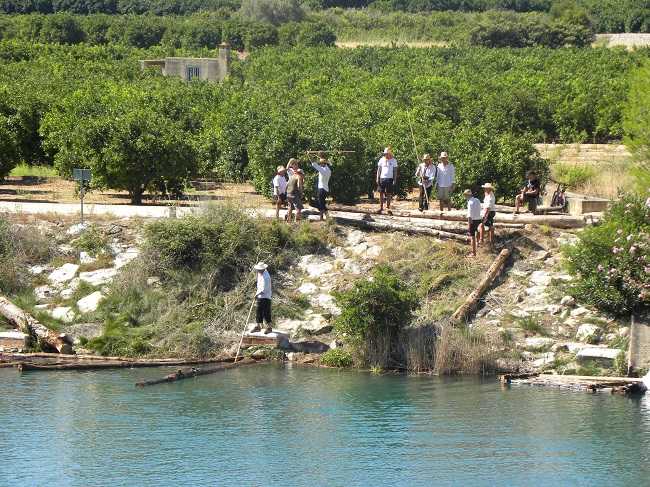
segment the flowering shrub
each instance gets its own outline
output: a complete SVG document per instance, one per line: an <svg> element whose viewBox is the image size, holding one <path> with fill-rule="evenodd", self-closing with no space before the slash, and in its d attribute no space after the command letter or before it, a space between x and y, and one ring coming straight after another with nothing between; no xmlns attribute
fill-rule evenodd
<svg viewBox="0 0 650 487"><path fill-rule="evenodd" d="M577 298L617 314L623 314L650 307L650 209L641 198L634 196L626 196L612 206L599 226L589 228L580 234L578 244L564 248L568 270L577 277L571 287L571 291Z"/></svg>

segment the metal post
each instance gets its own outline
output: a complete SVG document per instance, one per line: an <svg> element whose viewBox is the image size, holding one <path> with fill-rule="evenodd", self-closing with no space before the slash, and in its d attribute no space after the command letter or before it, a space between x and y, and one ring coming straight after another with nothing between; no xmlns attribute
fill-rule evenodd
<svg viewBox="0 0 650 487"><path fill-rule="evenodd" d="M83 227L84 223L84 207L83 205L85 190L84 182L82 180L81 185L80 195L81 209L81 224Z"/></svg>

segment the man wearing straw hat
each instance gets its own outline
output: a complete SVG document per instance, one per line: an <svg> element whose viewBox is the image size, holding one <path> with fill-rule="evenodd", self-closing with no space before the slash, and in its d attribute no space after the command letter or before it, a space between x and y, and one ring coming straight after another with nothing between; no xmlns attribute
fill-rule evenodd
<svg viewBox="0 0 650 487"><path fill-rule="evenodd" d="M257 284L256 301L257 305L256 312L256 325L250 331L251 333L261 331L264 324L264 334L272 333L271 303L272 293L271 278L268 270L268 266L263 262L258 262L254 268L257 273Z"/></svg>
<svg viewBox="0 0 650 487"><path fill-rule="evenodd" d="M287 186L288 182L286 176L286 171L284 166L281 165L277 167L276 174L272 181L273 187L273 195L275 200L276 208L276 219L279 219L280 208L286 205L287 201Z"/></svg>
<svg viewBox="0 0 650 487"><path fill-rule="evenodd" d="M488 240L491 246L493 244L494 236L494 219L496 212L496 200L494 192L494 188L490 183L486 183L481 186L484 190L483 211L482 221L481 225L479 243L484 243L484 232L486 227L488 230Z"/></svg>
<svg viewBox="0 0 650 487"><path fill-rule="evenodd" d="M462 193L467 201L467 209L468 225L472 251L472 255L476 257L476 248L477 246L476 235L482 222L481 204L478 198L474 197L470 189L467 189Z"/></svg>
<svg viewBox="0 0 650 487"><path fill-rule="evenodd" d="M391 202L394 188L397 184L398 174L398 164L392 153L391 147L389 146L384 149L382 157L378 160L378 167L376 175L376 183L379 189L380 195L380 206L379 213L383 213L384 203L385 202L389 214L391 214Z"/></svg>
<svg viewBox="0 0 650 487"><path fill-rule="evenodd" d="M450 164L447 152L440 152L439 163L437 167L437 195L440 205L440 211L444 210L445 204L451 211L451 195L454 189L455 175L455 168L453 164Z"/></svg>
<svg viewBox="0 0 650 487"><path fill-rule="evenodd" d="M427 152L422 158L422 162L416 170L415 176L418 182L420 188L419 203L419 211L421 212L429 209L429 203L433 186L437 173L437 168L433 165L431 156Z"/></svg>
<svg viewBox="0 0 650 487"><path fill-rule="evenodd" d="M319 152L318 155L319 159L318 163L312 161L312 167L319 173L318 178L317 206L320 214L320 220L323 220L325 213L327 213L326 199L329 193L329 182L332 172L329 166L329 162L325 156L325 152Z"/></svg>

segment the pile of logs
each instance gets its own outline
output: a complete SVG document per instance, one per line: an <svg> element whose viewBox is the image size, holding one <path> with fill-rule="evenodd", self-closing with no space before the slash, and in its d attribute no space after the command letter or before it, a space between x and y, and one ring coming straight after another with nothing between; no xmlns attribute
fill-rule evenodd
<svg viewBox="0 0 650 487"><path fill-rule="evenodd" d="M60 334L47 328L32 316L14 304L5 297L0 295L0 314L24 333L33 337L37 340L43 350L50 350L65 354L69 354L73 352L71 341L65 334Z"/></svg>

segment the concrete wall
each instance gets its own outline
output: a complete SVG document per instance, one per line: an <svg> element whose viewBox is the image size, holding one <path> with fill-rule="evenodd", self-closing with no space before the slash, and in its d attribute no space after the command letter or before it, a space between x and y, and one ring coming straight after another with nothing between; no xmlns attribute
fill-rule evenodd
<svg viewBox="0 0 650 487"><path fill-rule="evenodd" d="M163 75L178 77L186 81L196 76L200 80L212 82L220 82L226 77L229 71L230 59L230 48L226 45L221 45L219 49L217 58L198 58L176 57L168 57L164 59L146 60L141 60L140 65L142 70L149 68L156 68L160 69Z"/></svg>

